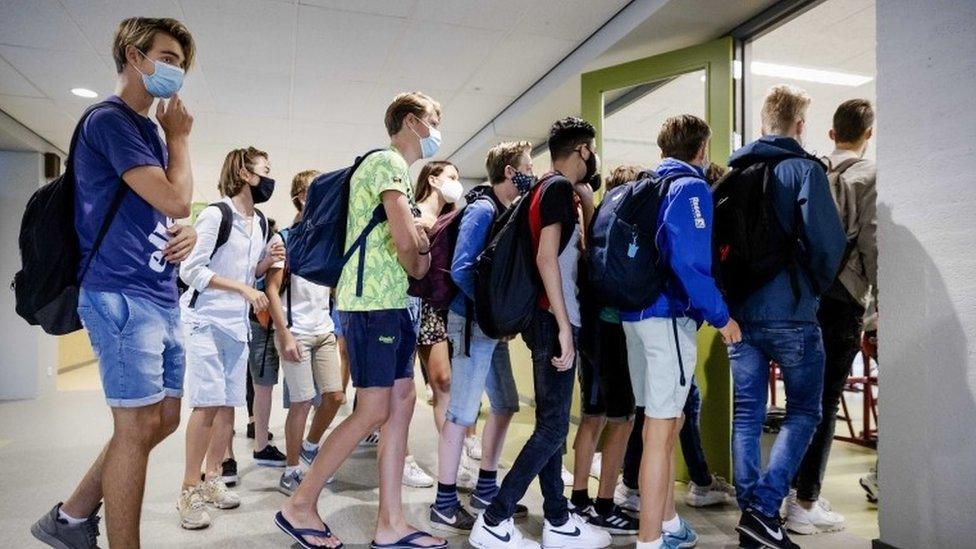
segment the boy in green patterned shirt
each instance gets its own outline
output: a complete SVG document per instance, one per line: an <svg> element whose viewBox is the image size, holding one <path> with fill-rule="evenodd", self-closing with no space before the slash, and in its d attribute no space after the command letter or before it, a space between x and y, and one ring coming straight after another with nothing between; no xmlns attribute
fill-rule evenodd
<svg viewBox="0 0 976 549"><path fill-rule="evenodd" d="M347 343L351 378L357 390L358 404L351 415L336 427L323 443L322 448L301 484L276 517L277 525L304 546L337 547L340 543L320 518L316 505L324 485L367 434L382 426L384 439L379 451L379 511L373 544L392 544L439 548L448 546L445 540L430 536L407 524L402 512L400 493L408 430L416 398L413 380L413 358L417 336L408 309L408 275L422 279L429 267L429 244L425 231L416 224L412 210L409 164L434 155L440 144L440 104L420 92L398 94L386 111L385 124L392 141L389 149L370 154L351 177L346 242L352 241L361 233L378 205L382 205L388 218L368 235L362 258L356 253L345 265L337 287L339 318ZM360 261L364 264L361 288L357 284Z"/></svg>

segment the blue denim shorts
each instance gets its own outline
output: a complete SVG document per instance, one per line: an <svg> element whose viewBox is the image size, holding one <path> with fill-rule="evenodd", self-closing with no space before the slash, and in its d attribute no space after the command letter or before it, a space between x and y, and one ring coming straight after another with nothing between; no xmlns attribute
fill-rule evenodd
<svg viewBox="0 0 976 549"><path fill-rule="evenodd" d="M474 320L471 324L470 357L465 351L465 332L467 328L467 319L450 311L448 316L447 335L451 345L452 378L449 403L445 418L457 425L468 427L477 422L483 394L487 392L492 412L497 415L510 415L519 411L519 398L508 355L507 344L499 350L499 342L486 336Z"/></svg>
<svg viewBox="0 0 976 549"><path fill-rule="evenodd" d="M92 347L99 362L100 374L107 403L112 407L132 408L155 404L165 397L182 398L185 367L184 350L179 308L161 306L145 298L110 292L97 292L80 289L78 313L88 333Z"/></svg>
<svg viewBox="0 0 976 549"><path fill-rule="evenodd" d="M391 309L387 310L339 312L343 332L346 339L351 381L355 388L392 387L397 379L412 379L417 336L414 320L409 309Z"/></svg>

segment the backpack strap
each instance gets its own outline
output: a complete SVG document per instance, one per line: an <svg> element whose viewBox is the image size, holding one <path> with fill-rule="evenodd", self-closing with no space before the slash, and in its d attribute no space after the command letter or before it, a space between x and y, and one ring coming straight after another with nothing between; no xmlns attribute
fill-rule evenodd
<svg viewBox="0 0 976 549"><path fill-rule="evenodd" d="M255 212L258 218L260 227L262 231L263 241L267 244L272 236L269 233L269 226L267 218L263 212L255 207Z"/></svg>
<svg viewBox="0 0 976 549"><path fill-rule="evenodd" d="M212 260L219 248L223 246L228 241L232 229L233 213L230 206L224 202L217 202L209 205L208 207L215 207L220 211L221 217L216 240L215 245L209 256ZM194 290L189 303L189 308L194 308L200 293L199 290Z"/></svg>
<svg viewBox="0 0 976 549"><path fill-rule="evenodd" d="M343 266L347 263L354 253L359 252L357 269L356 296L362 296L365 260L366 242L369 235L376 226L388 219L382 203L379 203L374 209L371 217L367 224L357 237L349 247L343 256ZM374 153L387 149L374 149L357 158L353 166L351 167L345 184L349 185L355 172L366 158Z"/></svg>

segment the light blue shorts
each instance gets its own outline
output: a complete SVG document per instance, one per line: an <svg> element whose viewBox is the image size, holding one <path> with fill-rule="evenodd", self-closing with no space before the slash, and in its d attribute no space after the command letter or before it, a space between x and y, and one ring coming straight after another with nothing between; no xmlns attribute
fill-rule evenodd
<svg viewBox="0 0 976 549"><path fill-rule="evenodd" d="M145 298L130 296L119 293L87 291L82 287L79 297L78 313L88 333L92 347L98 360L102 383L107 402L111 407L132 408L155 404L165 397L182 398L185 366L183 338L181 331L180 311L177 306L165 307Z"/></svg>

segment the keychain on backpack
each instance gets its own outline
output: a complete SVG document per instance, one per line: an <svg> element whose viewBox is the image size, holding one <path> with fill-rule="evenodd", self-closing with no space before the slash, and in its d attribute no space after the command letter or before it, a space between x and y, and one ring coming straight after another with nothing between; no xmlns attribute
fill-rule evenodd
<svg viewBox="0 0 976 549"><path fill-rule="evenodd" d="M637 231L633 231L632 241L629 245L627 255L631 259L635 258L639 247L637 243Z"/></svg>

